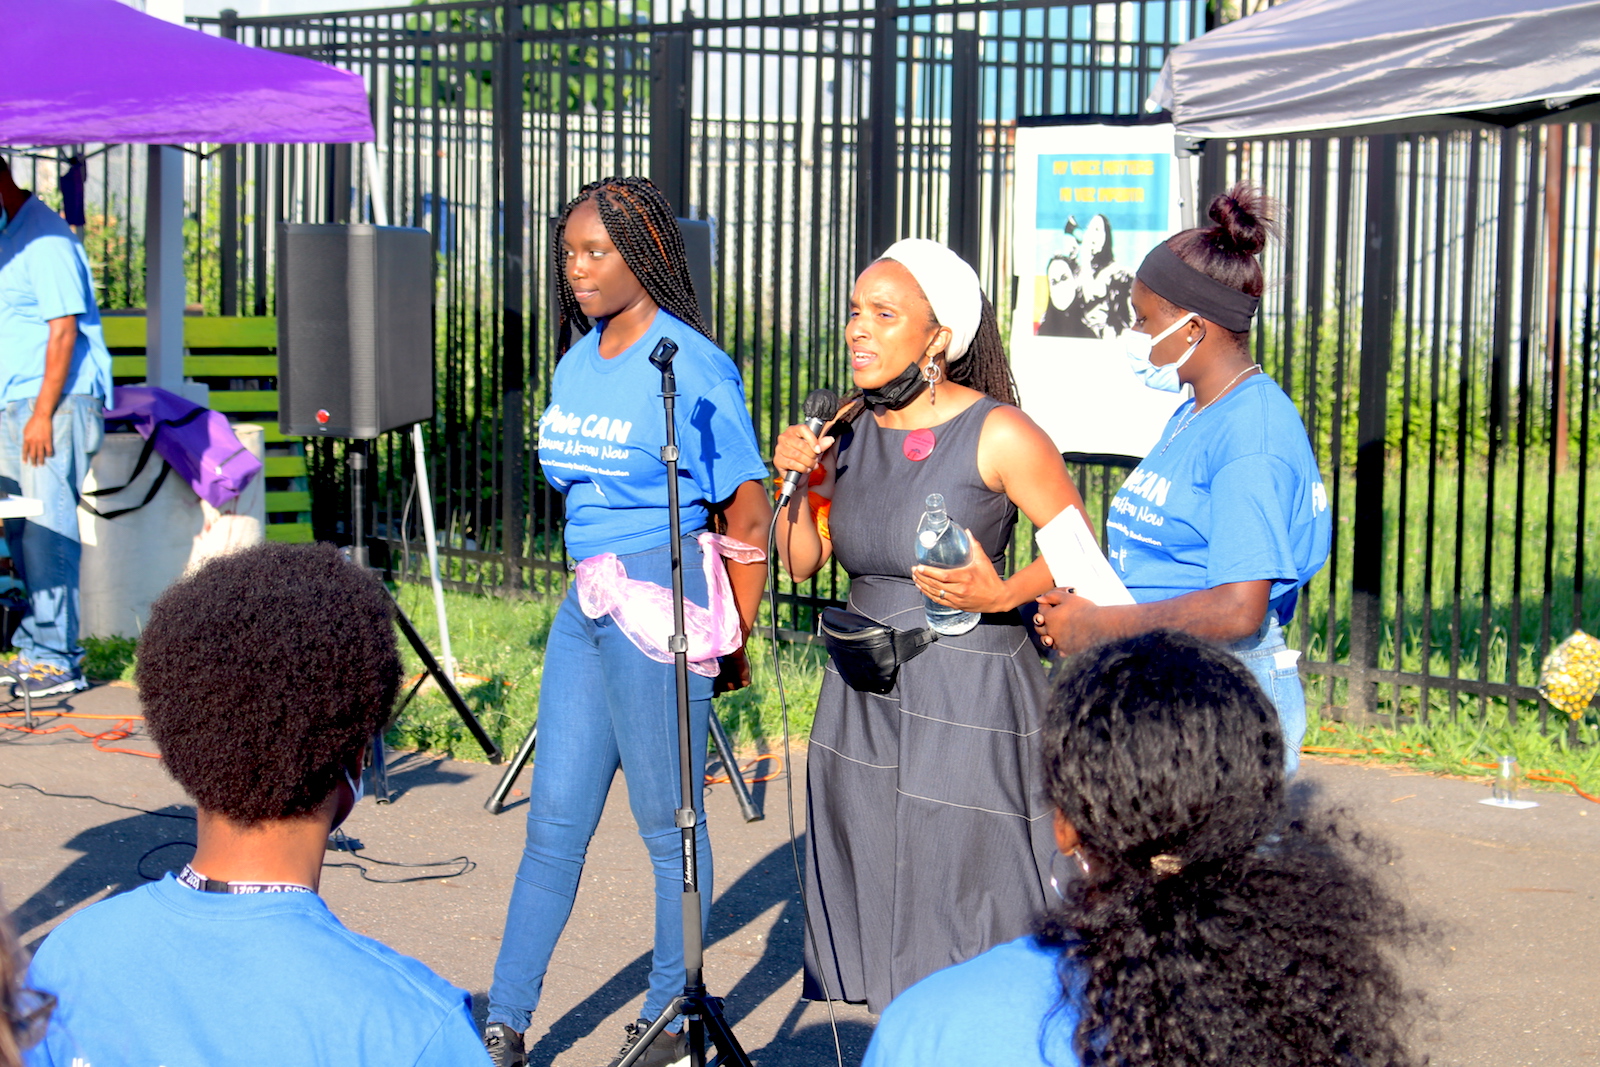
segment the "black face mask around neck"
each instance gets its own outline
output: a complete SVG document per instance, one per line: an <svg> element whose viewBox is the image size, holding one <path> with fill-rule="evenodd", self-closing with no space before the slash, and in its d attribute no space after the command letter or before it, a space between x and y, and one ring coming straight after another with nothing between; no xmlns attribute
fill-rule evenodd
<svg viewBox="0 0 1600 1067"><path fill-rule="evenodd" d="M863 398L867 405L874 407L884 407L890 410L899 410L915 399L928 384L922 373L920 361L913 361L898 375L877 389L864 391Z"/></svg>

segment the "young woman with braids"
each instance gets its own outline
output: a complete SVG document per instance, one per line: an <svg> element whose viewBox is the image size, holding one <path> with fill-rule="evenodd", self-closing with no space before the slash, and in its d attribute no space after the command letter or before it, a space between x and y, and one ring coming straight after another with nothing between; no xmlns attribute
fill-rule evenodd
<svg viewBox="0 0 1600 1067"><path fill-rule="evenodd" d="M1406 1067L1426 1061L1407 1050L1408 1014L1416 1001L1402 988L1395 955L1425 934L1378 877L1386 852L1330 816L1295 819L1286 812L1283 743L1275 712L1237 657L1184 633L1158 631L1104 645L1063 666L1050 699L1041 745L1058 846L1081 875L1059 879L1059 905L1028 935L931 977L891 1004L873 1035L863 1067L935 1067L987 1063L1019 1067L1181 1067L1286 1064L1302 1067Z"/></svg>
<svg viewBox="0 0 1600 1067"><path fill-rule="evenodd" d="M1288 649L1284 636L1302 586L1320 570L1330 552L1331 526L1326 493L1301 419L1289 397L1252 361L1248 331L1265 285L1258 257L1275 228L1272 205L1257 188L1241 183L1211 203L1212 228L1181 231L1150 251L1133 285L1134 328L1123 335L1136 373L1152 388L1173 392L1192 385L1194 397L1176 408L1160 441L1128 478L1112 501L1107 528L1107 552L1137 604L1099 607L1065 589L1042 596L1035 620L1045 642L1068 654L1110 639L1162 628L1177 629L1225 644L1251 669L1278 711L1284 732L1286 767L1293 773L1306 727L1305 699L1296 665L1299 653Z"/></svg>
<svg viewBox="0 0 1600 1067"><path fill-rule="evenodd" d="M1081 500L1049 438L1018 409L994 313L971 267L935 241L907 240L893 246L857 278L845 332L855 384L862 389L853 422L818 439L804 425L788 427L777 443L773 462L780 472L822 470L816 507L801 493L779 517L779 553L794 580L809 579L835 554L850 576L850 609L904 631L924 626L923 594L983 618L965 635L944 637L902 668L886 697L852 690L828 664L808 755L808 922L805 997L865 1002L876 1012L920 977L1019 935L1042 906L1051 839L1037 756L1038 714L1046 685L1040 659L1017 611L1053 584L1042 559L1003 579L1000 572L1019 510L1040 526ZM976 542L972 563L951 571L913 566L916 530L929 493L943 494L950 518L968 528Z"/></svg>
<svg viewBox="0 0 1600 1067"><path fill-rule="evenodd" d="M524 1063L524 1037L554 948L570 913L586 851L618 766L626 774L630 806L655 870L655 949L641 1018L652 1019L682 990L685 979L681 906L680 837L673 818L680 801L674 669L634 645L624 602L610 612L599 606L606 571L670 589L670 538L682 536L684 591L691 605L707 605L708 586L701 538L714 509L725 519L727 536L750 545L763 545L771 512L765 489L766 469L757 448L737 367L714 343L698 309L681 238L672 209L653 185L641 178L613 178L585 186L560 216L553 239L560 311L556 368L537 446L542 470L566 498L565 544L578 574L551 627L538 712L539 753L531 784L526 847L514 886L490 995L485 1042L495 1065ZM648 358L662 337L676 341L677 434L682 511L680 529L669 530L660 373ZM703 657L690 675L692 780L702 777L715 665ZM727 565L732 597L747 635L765 584L765 563L747 553ZM638 1061L647 1067L678 1062L686 1054L684 1037L668 1029ZM712 858L703 813L697 827L703 907L707 917L712 894ZM630 1023L624 1052L631 1048L644 1028ZM743 662L741 656L725 658L724 671Z"/></svg>

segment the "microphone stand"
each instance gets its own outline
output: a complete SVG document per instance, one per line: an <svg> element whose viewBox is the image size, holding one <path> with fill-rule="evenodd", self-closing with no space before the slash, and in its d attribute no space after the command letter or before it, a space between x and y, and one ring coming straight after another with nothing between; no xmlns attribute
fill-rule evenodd
<svg viewBox="0 0 1600 1067"><path fill-rule="evenodd" d="M705 1067L708 1037L720 1053L718 1063L754 1067L724 1018L721 999L709 995L702 976L704 936L698 880L697 825L691 757L691 735L688 690L688 646L683 607L682 540L679 529L678 456L675 427L675 376L671 366L679 346L664 337L648 359L661 372L666 435L661 457L667 467L669 534L674 631L667 648L674 654L679 751L681 802L675 821L681 836L683 882L682 905L686 977L684 989L650 1025L617 1067L633 1067L654 1040L679 1014L688 1018L689 1067Z"/></svg>

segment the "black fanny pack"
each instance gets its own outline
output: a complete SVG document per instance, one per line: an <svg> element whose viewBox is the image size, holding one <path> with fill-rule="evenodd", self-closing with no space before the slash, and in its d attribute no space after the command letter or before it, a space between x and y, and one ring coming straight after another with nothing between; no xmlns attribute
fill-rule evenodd
<svg viewBox="0 0 1600 1067"><path fill-rule="evenodd" d="M923 652L939 636L929 627L911 631L901 631L857 613L830 606L822 611L819 628L827 649L842 679L854 690L884 695L894 687L900 666Z"/></svg>

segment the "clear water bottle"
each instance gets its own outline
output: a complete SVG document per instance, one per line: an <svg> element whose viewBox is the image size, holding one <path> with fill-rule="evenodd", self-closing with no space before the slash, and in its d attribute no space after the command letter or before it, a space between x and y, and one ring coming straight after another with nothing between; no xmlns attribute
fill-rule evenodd
<svg viewBox="0 0 1600 1067"><path fill-rule="evenodd" d="M1519 799L1518 792L1523 779L1516 755L1500 755L1498 759L1497 774L1492 786L1492 797L1496 803L1509 806L1516 804Z"/></svg>
<svg viewBox="0 0 1600 1067"><path fill-rule="evenodd" d="M926 510L918 526L915 549L917 563L938 568L956 568L966 565L971 560L972 544L964 529L947 516L943 495L935 493L926 497ZM924 609L929 626L940 635L953 636L966 633L979 623L979 614L946 605L935 599L924 596Z"/></svg>

